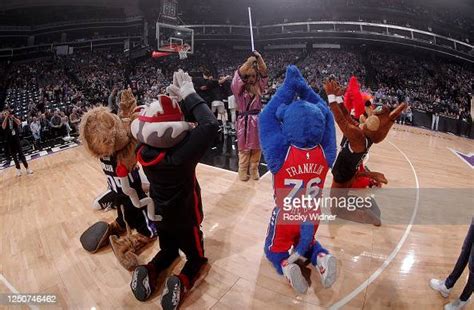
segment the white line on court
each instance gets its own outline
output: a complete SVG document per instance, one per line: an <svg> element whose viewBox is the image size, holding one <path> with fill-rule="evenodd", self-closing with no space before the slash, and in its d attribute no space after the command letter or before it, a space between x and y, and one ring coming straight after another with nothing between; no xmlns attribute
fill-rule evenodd
<svg viewBox="0 0 474 310"><path fill-rule="evenodd" d="M3 275L4 274L0 274L0 280L11 292L15 294L19 294L18 290L11 284L8 281ZM33 305L29 305L29 308L33 310L39 310L39 307Z"/></svg>
<svg viewBox="0 0 474 310"><path fill-rule="evenodd" d="M262 179L267 175L270 173L271 173L269 169L263 176L262 175L260 179Z"/></svg>
<svg viewBox="0 0 474 310"><path fill-rule="evenodd" d="M389 141L390 144L395 148L402 154L409 164L411 168L415 178L416 186L416 196L415 207L411 217L410 222L405 231L402 237L397 245L384 262L371 276L358 287L346 296L331 306L329 309L332 310L340 309L368 287L371 283L377 279L380 275L388 266L393 260L398 253L405 242L411 230L418 211L419 205L419 180L416 172L414 167L412 163L405 153L399 149L396 145Z"/></svg>

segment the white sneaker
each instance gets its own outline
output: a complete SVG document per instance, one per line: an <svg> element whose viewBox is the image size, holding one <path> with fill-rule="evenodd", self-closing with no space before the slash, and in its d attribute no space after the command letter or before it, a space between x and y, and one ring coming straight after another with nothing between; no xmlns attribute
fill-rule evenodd
<svg viewBox="0 0 474 310"><path fill-rule="evenodd" d="M290 283L290 285L294 288L297 293L302 294L306 293L306 292L308 288L308 284L306 280L303 276L301 272L301 270L299 266L293 263L291 264L287 264L284 266L282 266L283 273L284 275Z"/></svg>
<svg viewBox="0 0 474 310"><path fill-rule="evenodd" d="M337 273L337 260L333 255L329 254L323 254L323 253L318 255L317 260L317 264L316 268L321 277L321 281L322 285L326 288L330 288L334 283L336 279Z"/></svg>
<svg viewBox="0 0 474 310"><path fill-rule="evenodd" d="M451 289L448 289L445 284L445 280L433 279L431 279L430 283L430 287L435 290L440 292L441 295L446 298L449 296Z"/></svg>
<svg viewBox="0 0 474 310"><path fill-rule="evenodd" d="M16 174L17 178L18 177L22 175L21 169L17 169Z"/></svg>
<svg viewBox="0 0 474 310"><path fill-rule="evenodd" d="M445 310L457 310L464 309L465 305L469 302L469 300L465 301L461 301L459 298L447 304L444 307Z"/></svg>
<svg viewBox="0 0 474 310"><path fill-rule="evenodd" d="M26 170L28 175L34 174L33 173L33 171L29 168Z"/></svg>

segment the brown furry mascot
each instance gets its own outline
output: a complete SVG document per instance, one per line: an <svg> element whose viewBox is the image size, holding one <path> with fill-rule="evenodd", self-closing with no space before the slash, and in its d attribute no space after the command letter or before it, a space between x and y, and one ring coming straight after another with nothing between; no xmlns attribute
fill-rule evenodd
<svg viewBox="0 0 474 310"><path fill-rule="evenodd" d="M368 116L360 119L360 124L353 119L343 104L343 90L337 81L331 79L324 84L324 88L328 97L329 105L335 120L343 134L345 139L332 170L333 176L333 181L331 193L332 196L346 196L348 191L353 185L356 179L362 177L368 177L373 180L378 184L386 184L387 180L382 173L366 171L363 172L359 171L359 167L372 145L382 142L385 138L390 130L394 122L400 115L406 107L406 103L402 103L392 111L386 106L377 107L375 110L367 109ZM368 208L351 211L344 208L335 208L334 212L340 218L363 223L370 223L377 226L381 226L380 211L378 208Z"/></svg>
<svg viewBox="0 0 474 310"><path fill-rule="evenodd" d="M118 115L113 114L107 107L97 107L90 110L83 116L80 127L80 138L89 153L100 160L102 168L107 177L108 187L112 194L108 198L111 204L117 207L118 216L113 223L97 222L86 230L82 235L80 240L84 248L88 251L94 253L110 242L115 255L122 266L128 270L132 270L138 265L137 254L143 247L155 240L156 234L154 210L153 202L143 191L135 155L136 140L132 136L130 132L130 124L135 118L136 101L130 89L122 92ZM131 234L129 228L136 229L137 233ZM127 231L127 236L119 237Z"/></svg>

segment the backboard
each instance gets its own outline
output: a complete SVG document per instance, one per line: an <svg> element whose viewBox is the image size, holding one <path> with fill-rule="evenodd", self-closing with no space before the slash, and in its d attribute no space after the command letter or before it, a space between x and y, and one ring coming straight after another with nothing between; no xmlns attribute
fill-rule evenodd
<svg viewBox="0 0 474 310"><path fill-rule="evenodd" d="M189 28L157 22L156 25L156 29L157 47L159 51L177 53L181 50L186 46L187 52L188 54L192 54L194 51L194 30Z"/></svg>

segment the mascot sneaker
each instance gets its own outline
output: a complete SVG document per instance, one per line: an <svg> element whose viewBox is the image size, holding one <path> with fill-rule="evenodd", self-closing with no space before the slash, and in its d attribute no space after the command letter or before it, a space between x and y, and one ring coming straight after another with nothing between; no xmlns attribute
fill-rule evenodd
<svg viewBox="0 0 474 310"><path fill-rule="evenodd" d="M297 293L302 294L306 293L306 292L308 288L308 284L306 280L303 276L300 268L297 264L291 263L291 264L286 261L282 264L283 275L287 278L287 279L290 283L290 285L294 288Z"/></svg>
<svg viewBox="0 0 474 310"><path fill-rule="evenodd" d="M443 280L435 279L431 279L430 283L430 287L435 290L439 292L442 296L446 298L449 296L451 289L448 289L445 284L445 281Z"/></svg>
<svg viewBox="0 0 474 310"><path fill-rule="evenodd" d="M183 292L183 287L181 282L178 276L174 275L168 278L162 293L161 300L161 305L163 310L173 310L178 309L181 300L181 296Z"/></svg>
<svg viewBox="0 0 474 310"><path fill-rule="evenodd" d="M21 169L17 169L16 174L17 177L22 175Z"/></svg>
<svg viewBox="0 0 474 310"><path fill-rule="evenodd" d="M469 300L465 301L461 301L460 299L457 299L446 305L444 307L445 310L456 310L465 309L466 304L470 301Z"/></svg>
<svg viewBox="0 0 474 310"><path fill-rule="evenodd" d="M154 265L149 264L147 265L143 265L139 266L133 271L132 278L130 285L132 291L136 299L143 302L147 300L152 295L156 288L156 282L157 276Z"/></svg>
<svg viewBox="0 0 474 310"><path fill-rule="evenodd" d="M321 278L321 282L324 287L327 288L331 287L334 283L336 279L337 271L337 260L333 255L329 254L319 254L317 258L317 264L316 268L319 273Z"/></svg>

